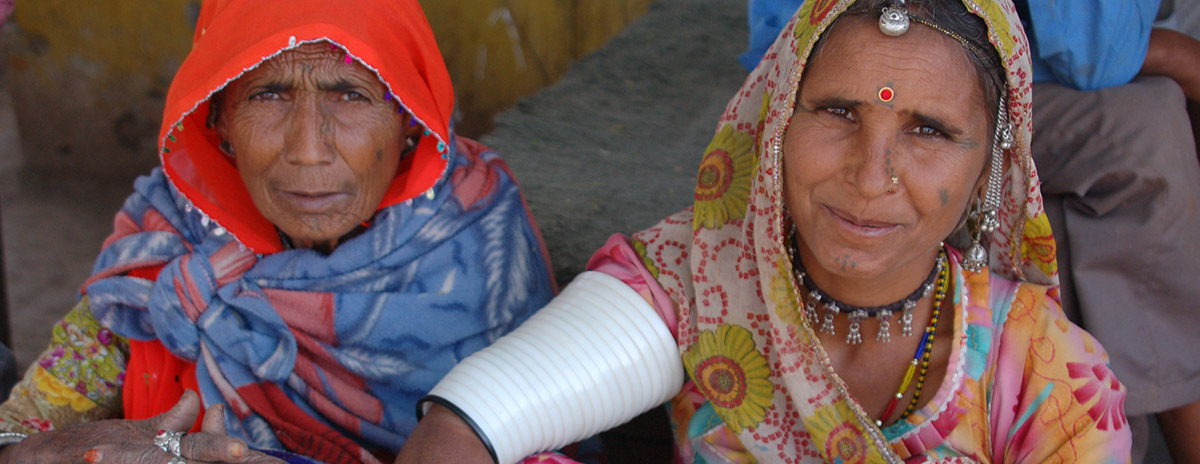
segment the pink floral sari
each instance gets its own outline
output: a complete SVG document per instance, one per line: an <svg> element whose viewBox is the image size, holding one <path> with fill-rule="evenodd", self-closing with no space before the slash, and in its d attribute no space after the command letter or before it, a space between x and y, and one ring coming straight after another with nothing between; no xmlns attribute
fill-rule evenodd
<svg viewBox="0 0 1200 464"><path fill-rule="evenodd" d="M726 108L700 166L693 206L626 240L613 240L598 254L612 257L602 271L624 266L623 279L655 301L677 338L690 380L671 405L682 462L1126 462L1129 458L1130 434L1122 409L1125 392L1110 371L1104 349L1088 334L1069 322L1059 307L1054 240L1042 208L1038 178L1029 153L1031 93L1028 42L1010 0L963 0L967 10L985 20L991 41L1007 69L1008 99L1016 140L1006 163L1000 229L987 240L990 268L974 274L961 267L963 243L952 244L950 256L954 338L946 376L928 404L898 423L879 428L852 396L832 366L809 321L798 311L802 304L784 242L785 223L780 181L780 149L806 62L818 38L853 0L808 0ZM652 296L662 290L670 298L669 309Z"/></svg>

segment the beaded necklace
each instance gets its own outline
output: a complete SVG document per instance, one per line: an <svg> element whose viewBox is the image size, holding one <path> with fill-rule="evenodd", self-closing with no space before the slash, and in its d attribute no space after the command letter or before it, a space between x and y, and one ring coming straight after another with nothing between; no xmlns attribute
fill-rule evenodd
<svg viewBox="0 0 1200 464"><path fill-rule="evenodd" d="M897 311L901 312L902 336L912 336L913 311L916 307L917 302L931 294L934 288L934 279L944 270L946 260L944 251L940 252L935 265L920 286L905 298L890 304L871 307L859 307L836 300L819 289L807 273L799 256L796 244L796 229L793 224L791 238L788 244L788 250L793 263L797 270L796 276L800 284L808 290L804 305L804 314L814 326L818 323L817 304L821 303L826 312L819 330L834 336L834 317L838 314L848 314L851 323L847 337L847 344L862 344L860 324L871 316L879 319L880 325L876 340L885 343L891 343L890 319Z"/></svg>
<svg viewBox="0 0 1200 464"><path fill-rule="evenodd" d="M914 411L919 400L927 373L932 352L932 347L939 320L940 310L947 292L949 277L949 266L942 266L938 278L931 319L919 344L917 350L906 371L899 389L886 408L884 413L876 422L876 426L882 426L883 422L893 413L904 393L907 390L919 363L920 370L914 394L907 408L901 415L898 420L904 420ZM939 253L939 262L945 259L944 247Z"/></svg>
<svg viewBox="0 0 1200 464"><path fill-rule="evenodd" d="M895 410L911 383L919 366L920 370L912 399L898 420L904 420L913 413L921 396L932 353L932 347L939 321L940 310L947 292L949 280L949 269L944 244L940 244L936 263L930 274L917 290L903 300L887 305L866 308L853 306L837 301L820 290L805 272L797 250L797 232L794 224L787 248L794 264L798 270L796 274L797 282L809 290L808 298L805 302L805 312L809 320L815 324L815 302L823 301L827 309L822 330L832 335L833 314L848 312L851 318L851 328L847 343L852 344L862 343L858 325L868 317L879 317L881 325L877 340L886 343L891 341L888 326L891 310L903 308L904 337L911 335L912 312L919 300L928 295L936 288L931 319L923 334L913 358L910 362L898 390L890 401L880 419L875 422L879 427Z"/></svg>

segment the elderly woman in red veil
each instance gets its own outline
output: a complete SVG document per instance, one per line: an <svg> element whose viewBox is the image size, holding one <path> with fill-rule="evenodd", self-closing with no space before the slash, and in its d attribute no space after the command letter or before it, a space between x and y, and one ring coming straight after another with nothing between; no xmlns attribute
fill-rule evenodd
<svg viewBox="0 0 1200 464"><path fill-rule="evenodd" d="M178 463L213 462L288 462L388 463L416 425L415 404L453 364L514 328L555 292L540 235L504 162L483 146L452 134L453 90L432 33L417 1L210 0L203 4L191 51L171 85L160 135L161 167L139 180L117 217L76 306L54 327L51 342L0 409L0 462Z"/></svg>

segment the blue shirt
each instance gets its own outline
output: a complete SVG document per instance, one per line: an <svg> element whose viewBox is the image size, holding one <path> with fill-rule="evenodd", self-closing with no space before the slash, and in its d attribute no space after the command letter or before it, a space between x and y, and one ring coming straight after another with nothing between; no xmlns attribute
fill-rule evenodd
<svg viewBox="0 0 1200 464"><path fill-rule="evenodd" d="M1124 84L1133 79L1141 69L1148 48L1150 32L1161 0L1085 0L1081 1L1031 0L1014 0L1030 40L1034 82L1055 82L1081 90L1092 90ZM749 0L750 48L739 59L747 69L752 69L770 47L804 0Z"/></svg>
<svg viewBox="0 0 1200 464"><path fill-rule="evenodd" d="M1094 90L1128 83L1139 73L1148 49L1150 33L1161 0L1098 0L1073 2L1048 0L1014 0L1030 40L1034 82L1054 82L1080 90Z"/></svg>

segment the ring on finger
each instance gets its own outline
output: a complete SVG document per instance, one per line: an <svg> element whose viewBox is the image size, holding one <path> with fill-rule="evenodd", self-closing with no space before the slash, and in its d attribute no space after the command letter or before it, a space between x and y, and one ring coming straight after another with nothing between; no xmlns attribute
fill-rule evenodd
<svg viewBox="0 0 1200 464"><path fill-rule="evenodd" d="M186 460L179 456L172 456L168 462L167 460L167 464L186 464Z"/></svg>
<svg viewBox="0 0 1200 464"><path fill-rule="evenodd" d="M176 457L180 457L180 443L181 439L186 433L168 430L159 430L154 438L153 443L162 450L172 454ZM171 464L176 464L173 460Z"/></svg>

